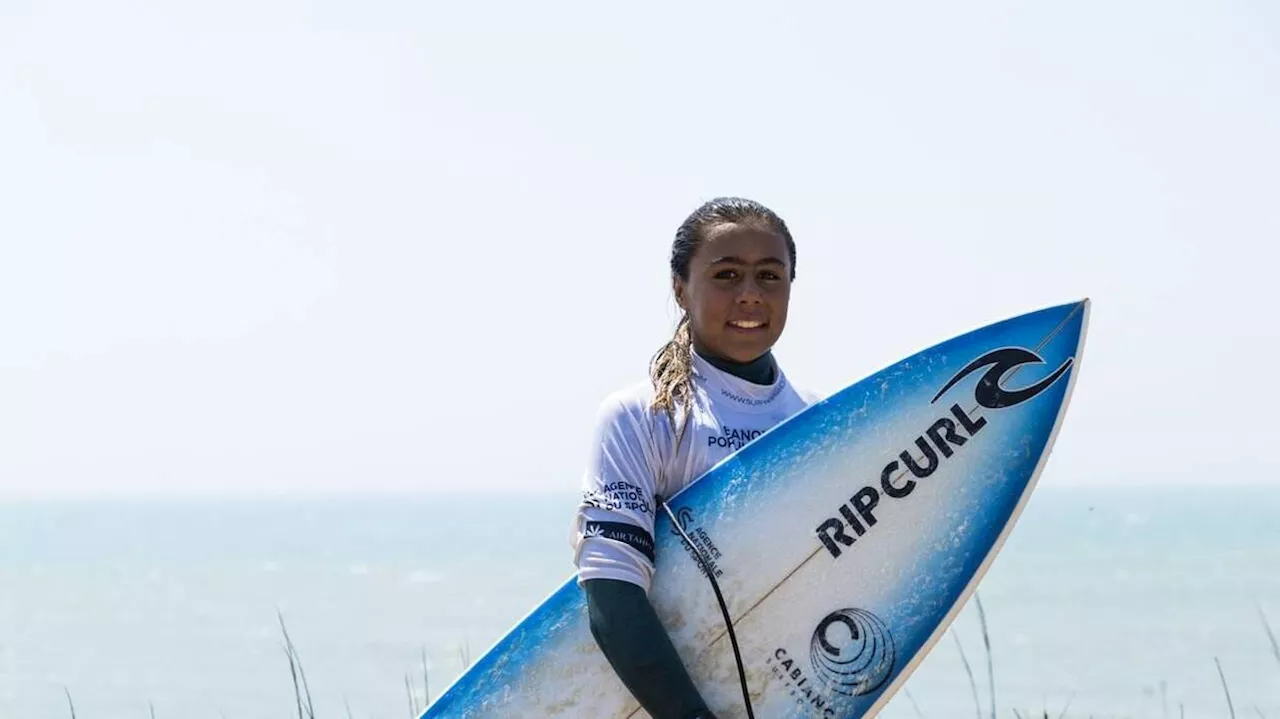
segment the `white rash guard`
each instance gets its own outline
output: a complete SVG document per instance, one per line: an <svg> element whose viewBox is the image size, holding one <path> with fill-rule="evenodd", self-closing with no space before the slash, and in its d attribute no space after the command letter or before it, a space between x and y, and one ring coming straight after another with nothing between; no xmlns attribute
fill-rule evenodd
<svg viewBox="0 0 1280 719"><path fill-rule="evenodd" d="M650 381L611 394L601 405L584 480L583 499L578 508L572 536L579 583L591 579L616 579L636 584L648 592L654 570L655 495L669 498L737 449L815 400L811 395L797 391L778 368L775 383L767 386L753 384L716 368L695 353L692 360L694 393L691 416L679 449L674 448L682 414L677 413L674 424L665 412L651 410L654 392Z"/></svg>

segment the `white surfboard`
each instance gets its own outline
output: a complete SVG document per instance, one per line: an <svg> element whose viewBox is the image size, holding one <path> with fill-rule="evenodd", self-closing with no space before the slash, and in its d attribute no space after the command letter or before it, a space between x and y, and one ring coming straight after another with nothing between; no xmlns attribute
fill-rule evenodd
<svg viewBox="0 0 1280 719"><path fill-rule="evenodd" d="M1064 415L1078 371L1090 304L1087 300L1033 312L973 331L909 357L815 404L751 442L671 499L669 503L713 569L733 620L756 716L849 719L872 715L890 698L945 630L984 574L1031 493ZM580 717L584 719L626 719L648 717L614 674L590 636L583 593L571 577L470 667L424 714L424 719ZM661 513L655 531L657 568L650 598L704 697L720 718L746 717L737 670L721 611L697 561Z"/></svg>

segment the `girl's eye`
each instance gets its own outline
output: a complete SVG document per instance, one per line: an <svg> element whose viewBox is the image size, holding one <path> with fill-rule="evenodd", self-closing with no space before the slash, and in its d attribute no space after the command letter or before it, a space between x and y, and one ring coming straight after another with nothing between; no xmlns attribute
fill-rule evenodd
<svg viewBox="0 0 1280 719"><path fill-rule="evenodd" d="M732 269L724 269L717 272L714 276L715 279L722 279L727 280L736 279L738 275L737 271Z"/></svg>
<svg viewBox="0 0 1280 719"><path fill-rule="evenodd" d="M765 270L760 273L760 279L768 281L776 281L781 279L781 276L777 273L773 271L769 270Z"/></svg>

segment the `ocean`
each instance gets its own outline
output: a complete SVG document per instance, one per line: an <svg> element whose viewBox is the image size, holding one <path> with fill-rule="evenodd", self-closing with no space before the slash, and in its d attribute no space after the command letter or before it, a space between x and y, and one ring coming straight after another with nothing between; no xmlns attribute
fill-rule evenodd
<svg viewBox="0 0 1280 719"><path fill-rule="evenodd" d="M70 717L69 696L79 719L143 718L280 719L298 715L277 611L283 618L305 672L318 717L407 717L426 689L432 697L571 573L567 526L576 497L550 494L248 499L52 500L0 502L0 718ZM1138 717L1229 717L1224 677L1236 717L1280 717L1280 663L1264 630L1263 616L1280 632L1280 487L1086 488L1045 487L1039 489L979 590L989 627L990 655L985 648L973 600L881 716L894 719L992 716L987 657L993 668L997 716ZM956 640L973 670L980 710Z"/></svg>

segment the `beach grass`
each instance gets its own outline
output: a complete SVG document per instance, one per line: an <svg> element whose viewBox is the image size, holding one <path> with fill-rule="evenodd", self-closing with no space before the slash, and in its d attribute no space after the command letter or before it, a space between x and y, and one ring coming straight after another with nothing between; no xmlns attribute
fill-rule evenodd
<svg viewBox="0 0 1280 719"><path fill-rule="evenodd" d="M309 687L300 658L289 634L282 614L277 607L277 615L283 639L283 647L288 660L296 704L298 719L315 719L315 712Z"/></svg>
<svg viewBox="0 0 1280 719"><path fill-rule="evenodd" d="M277 608L277 618L281 635L281 647L286 657L294 698L294 707L298 719L318 719L301 658L289 632L282 612ZM410 672L403 674L409 719L418 719L431 703L429 669L426 650L424 645L421 650L421 687L416 686ZM990 718L999 719L995 698L994 659L991 645L989 624L979 596L976 592L974 598L978 612L986 663ZM983 719L984 709L978 688L978 680L954 625L948 629L953 639L972 692L976 719ZM1213 660L1222 687L1225 713L1218 715L1227 719L1236 719L1237 715L1228 680L1219 657L1215 656ZM1258 612L1264 634L1280 671L1280 644L1265 614L1259 605ZM1012 707L1008 710L1013 719L1055 719L1046 706L1034 711ZM1057 715L1056 719L1093 719L1093 715L1067 715L1077 692L1073 692ZM905 686L902 692L918 719L930 719ZM463 673L469 668L471 659L469 642L458 647L458 656ZM1160 683L1161 709L1164 719L1171 719L1168 702L1167 683L1163 679ZM63 687L70 718L76 719L77 715L74 700L69 687ZM1248 706L1258 719L1269 719L1256 703ZM344 695L343 706L347 719L356 719L350 704ZM1178 702L1178 719L1186 719L1185 704ZM157 719L154 703L148 701L149 719Z"/></svg>

